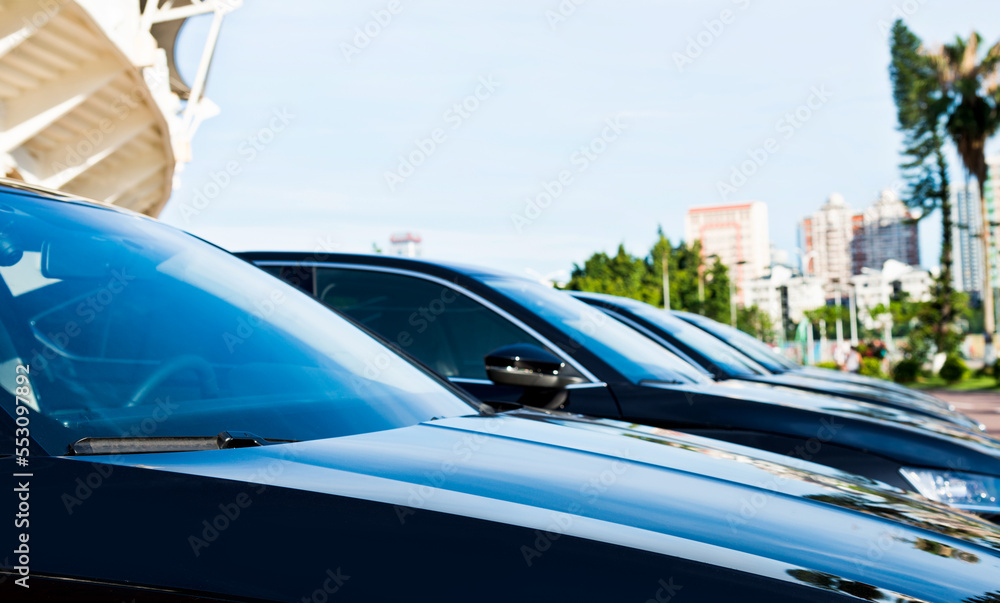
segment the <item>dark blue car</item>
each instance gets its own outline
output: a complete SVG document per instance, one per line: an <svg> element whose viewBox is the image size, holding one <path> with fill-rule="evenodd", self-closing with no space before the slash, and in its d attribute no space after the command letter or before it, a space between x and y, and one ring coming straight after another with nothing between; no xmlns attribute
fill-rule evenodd
<svg viewBox="0 0 1000 603"><path fill-rule="evenodd" d="M240 255L303 290L484 401L558 409L705 436L818 463L877 480L997 519L1000 514L1000 444L958 413L925 400L864 401L811 393L786 387L732 380L716 382L700 369L602 311L549 286L505 273L457 264L372 255L259 252Z"/></svg>
<svg viewBox="0 0 1000 603"><path fill-rule="evenodd" d="M449 601L571 600L576 601L988 601L1000 596L1000 531L992 524L860 477L734 445L669 431L529 409L502 412L476 401L293 288L200 240L135 214L6 184L0 188L0 455L5 518L0 529L0 599L7 601L378 601L395 599ZM413 321L440 319L440 307L458 300L439 293Z"/></svg>

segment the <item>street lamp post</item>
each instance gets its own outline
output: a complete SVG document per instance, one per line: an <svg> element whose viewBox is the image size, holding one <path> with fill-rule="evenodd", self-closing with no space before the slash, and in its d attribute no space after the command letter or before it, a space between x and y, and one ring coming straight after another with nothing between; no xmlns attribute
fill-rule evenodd
<svg viewBox="0 0 1000 603"><path fill-rule="evenodd" d="M731 325L735 328L737 325L737 315L735 298L736 296L736 290L735 281L732 279L730 279L730 295Z"/></svg>
<svg viewBox="0 0 1000 603"><path fill-rule="evenodd" d="M852 346L857 346L859 342L858 335L857 320L856 290L852 282L850 283L849 290L849 314L850 324L851 342Z"/></svg>
<svg viewBox="0 0 1000 603"><path fill-rule="evenodd" d="M844 339L843 338L843 327L841 313L842 315L842 290L840 280L841 279L837 278L832 280L835 285L836 283L836 306L837 310L836 325L836 338L838 349L842 347Z"/></svg>
<svg viewBox="0 0 1000 603"><path fill-rule="evenodd" d="M735 277L735 269L734 274L730 278L730 304L731 324L735 329L737 326L736 290ZM740 260L734 264L734 267L738 267L746 264L746 260Z"/></svg>
<svg viewBox="0 0 1000 603"><path fill-rule="evenodd" d="M670 295L669 274L669 270L668 266L670 250L669 245L664 251L661 262L662 264L662 283L664 303L664 307L666 310L670 310Z"/></svg>
<svg viewBox="0 0 1000 603"><path fill-rule="evenodd" d="M698 266L698 294L700 303L704 303L705 299L705 261L712 259L718 262L719 256L716 254L712 254L704 257Z"/></svg>

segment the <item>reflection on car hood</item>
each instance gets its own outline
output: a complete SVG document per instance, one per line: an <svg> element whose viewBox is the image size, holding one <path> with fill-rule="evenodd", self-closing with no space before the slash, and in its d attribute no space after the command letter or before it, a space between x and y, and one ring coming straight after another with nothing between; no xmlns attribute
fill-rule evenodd
<svg viewBox="0 0 1000 603"><path fill-rule="evenodd" d="M922 415L935 417L968 428L979 430L981 424L955 411L944 408L939 404L914 397L900 394L891 390L881 389L846 381L833 381L797 371L765 376L759 380L762 382L795 388L819 391L836 396L864 397L871 402L908 410Z"/></svg>
<svg viewBox="0 0 1000 603"><path fill-rule="evenodd" d="M729 445L707 446L713 441L650 428L621 429L616 423L527 411L508 415L442 419L406 428L334 439L243 449L107 458L87 457L84 462L105 462L373 500L396 505L406 513L441 512L512 524L692 559L828 589L857 588L856 582L873 585L878 599L895 600L895 592L927 600L954 600L981 595L1000 586L1000 531L982 520L860 481L842 480L834 470L818 472L776 463L777 456ZM260 471L278 462L281 470Z"/></svg>

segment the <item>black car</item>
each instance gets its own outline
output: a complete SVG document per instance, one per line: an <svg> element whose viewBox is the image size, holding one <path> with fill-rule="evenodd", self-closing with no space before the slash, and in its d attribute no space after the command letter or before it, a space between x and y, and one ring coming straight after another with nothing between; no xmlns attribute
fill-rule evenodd
<svg viewBox="0 0 1000 603"><path fill-rule="evenodd" d="M710 334L758 363L773 375L783 375L786 379L809 378L884 391L893 394L918 399L929 404L950 410L955 410L952 405L934 396L893 382L848 372L800 365L777 353L766 344L752 336L731 326L694 313L673 311L671 315L686 321Z"/></svg>
<svg viewBox="0 0 1000 603"><path fill-rule="evenodd" d="M1000 443L976 429L962 427L954 413L942 408L932 413L915 401L909 410L761 384L734 381L714 382L704 372L602 311L541 283L488 269L378 255L258 252L239 255L307 292L483 400L555 408L710 437L815 462L880 481L989 516L1000 514Z"/></svg>
<svg viewBox="0 0 1000 603"><path fill-rule="evenodd" d="M742 351L751 346L744 340L753 338L757 351L774 357L772 364L784 362L794 364L775 353L758 349L763 343L749 335L731 327L694 314L683 313L688 319L679 318L681 313L670 312L637 300L608 295L573 291L572 295L578 299L609 312L614 317L650 337L668 349L687 358L710 373L717 380L732 379L769 384L875 403L911 411L946 420L977 430L986 430L979 422L955 411L942 401L930 399L912 390L901 392L886 387L874 387L862 383L823 378L837 373L829 370L816 374L802 370L781 369L776 373ZM709 326L719 334L714 335L695 324L715 323Z"/></svg>
<svg viewBox="0 0 1000 603"><path fill-rule="evenodd" d="M790 467L780 456L664 430L528 409L498 413L390 349L296 290L200 240L135 214L5 184L0 189L0 449L6 517L0 529L0 598L5 601L378 601L396 599L447 601L573 600L810 601L985 601L1000 596L1000 531L991 523L867 480L813 464Z"/></svg>

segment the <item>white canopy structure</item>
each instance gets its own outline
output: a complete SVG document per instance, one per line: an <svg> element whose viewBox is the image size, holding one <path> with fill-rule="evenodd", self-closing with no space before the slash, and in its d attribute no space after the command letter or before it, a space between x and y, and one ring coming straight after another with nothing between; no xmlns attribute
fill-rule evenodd
<svg viewBox="0 0 1000 603"><path fill-rule="evenodd" d="M223 16L241 4L240 0L0 0L0 174L30 183L108 202L155 216L169 198L179 166L190 160L190 142L201 121L219 111L203 93ZM213 21L193 82L182 81L174 63L174 45L182 24L189 17L212 13Z"/></svg>

